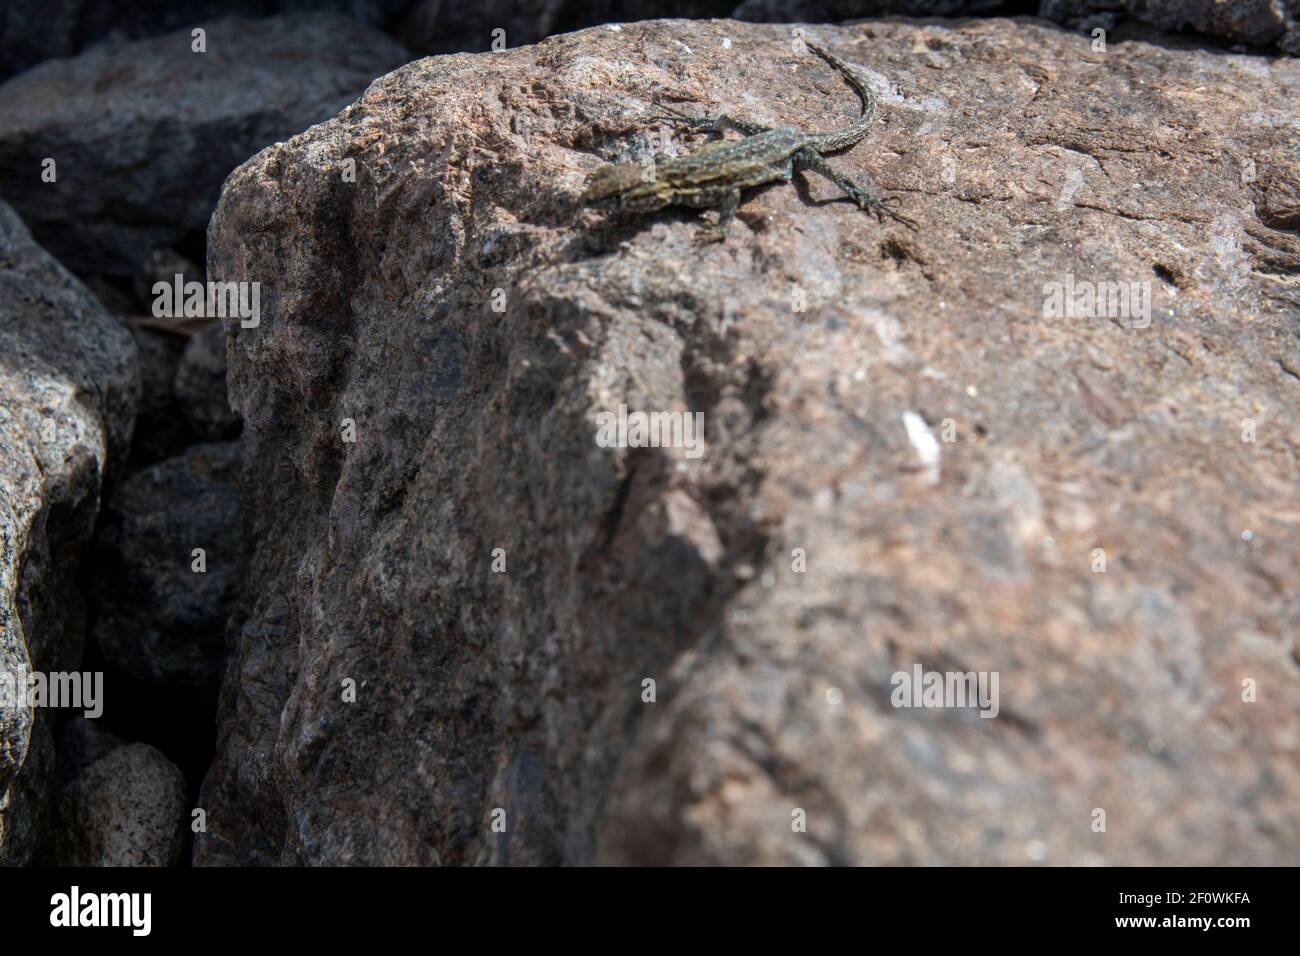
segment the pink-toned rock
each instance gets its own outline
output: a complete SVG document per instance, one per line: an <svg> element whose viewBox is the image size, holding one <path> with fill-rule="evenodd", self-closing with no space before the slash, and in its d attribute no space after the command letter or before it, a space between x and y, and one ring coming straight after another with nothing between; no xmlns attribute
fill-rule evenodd
<svg viewBox="0 0 1300 956"><path fill-rule="evenodd" d="M500 54L423 59L382 78L337 118L258 155L230 177L210 229L210 277L264 284L260 326L228 324L231 390L252 454L244 510L257 543L224 691L218 758L205 783L197 862L426 863L1289 864L1300 846L1300 556L1296 495L1300 244L1294 229L1298 63L1125 42L1094 54L1087 39L1031 22L997 21L815 27L826 45L867 72L884 108L876 130L832 164L895 198L920 229L878 223L814 178L749 193L726 244L695 246L696 211L610 220L573 202L599 163L682 153L695 143L645 125L655 101L824 131L856 115L856 100L824 63L790 48L788 27L662 21L575 33ZM596 416L618 409L704 413L705 453L598 445ZM999 675L996 710L896 708L896 679L915 669Z"/></svg>

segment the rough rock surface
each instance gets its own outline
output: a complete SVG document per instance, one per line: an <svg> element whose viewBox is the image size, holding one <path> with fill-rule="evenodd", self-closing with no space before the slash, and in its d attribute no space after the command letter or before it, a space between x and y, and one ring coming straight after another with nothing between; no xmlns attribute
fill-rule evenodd
<svg viewBox="0 0 1300 956"><path fill-rule="evenodd" d="M384 34L338 15L302 15L253 20L230 18L206 23L206 53L192 52L189 29L150 39L96 47L72 58L49 61L0 85L0 191L28 221L34 235L66 264L78 271L133 276L157 247L172 245L189 232L205 228L226 175L256 150L327 118L355 98L372 78L407 60L405 50ZM56 183L41 181L46 158L55 160Z"/></svg>
<svg viewBox="0 0 1300 956"><path fill-rule="evenodd" d="M856 101L825 64L790 49L787 28L726 22L641 24L575 33L502 54L425 59L386 76L336 119L264 151L231 175L209 231L210 276L265 284L260 327L230 324L230 386L251 452L245 507L256 548L223 692L218 756L203 787L209 830L196 844L197 863L1296 863L1300 837L1300 510L1296 496L1300 244L1294 226L1298 62L1122 42L1094 55L1086 38L1033 22L817 26L820 38L871 75L884 109L870 138L832 163L895 198L920 229L878 223L814 178L750 192L725 244L693 245L700 214L676 209L619 221L572 205L598 162L681 152L695 143L643 125L652 101L825 130L855 115ZM914 669L1000 675L998 713L892 707L895 674ZM705 451L598 446L597 414L628 409L704 413ZM1126 319L1117 296L1095 318L1050 316L1051 283L1138 283ZM337 175L345 159L357 161L356 184Z"/></svg>
<svg viewBox="0 0 1300 956"><path fill-rule="evenodd" d="M68 866L111 866L156 867L174 866L179 860L183 844L183 824L186 808L184 780L179 770L156 748L138 742L114 749L83 772L63 793L60 828L55 832L58 864Z"/></svg>
<svg viewBox="0 0 1300 956"><path fill-rule="evenodd" d="M0 202L0 669L8 673L75 669L79 665L86 615L74 582L83 549L92 532L106 468L123 460L133 421L138 385L135 350L130 336L66 270L34 242L17 214ZM33 851L53 756L46 711L0 705L0 863L24 863Z"/></svg>
<svg viewBox="0 0 1300 956"><path fill-rule="evenodd" d="M91 631L104 657L141 679L202 685L215 683L219 676L226 621L237 604L244 581L246 553L242 532L238 486L240 458L238 442L194 445L180 455L147 468L124 481L107 502L95 540L94 612ZM204 572L194 571L195 549L203 549Z"/></svg>

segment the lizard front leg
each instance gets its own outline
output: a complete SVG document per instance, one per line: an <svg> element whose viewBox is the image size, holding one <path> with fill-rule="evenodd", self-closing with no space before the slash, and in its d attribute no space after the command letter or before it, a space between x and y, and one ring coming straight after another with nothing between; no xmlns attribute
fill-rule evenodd
<svg viewBox="0 0 1300 956"><path fill-rule="evenodd" d="M917 229L917 223L889 208L888 202L873 195L867 188L838 172L822 156L812 149L802 149L794 155L795 166L819 174L839 187L862 209L875 212L883 220L886 216L910 228Z"/></svg>
<svg viewBox="0 0 1300 956"><path fill-rule="evenodd" d="M735 118L727 114L697 117L686 114L663 104L658 104L658 109L663 112L646 117L652 121L668 123L680 128L685 128L695 132L708 132L720 134L728 129L747 135L755 135L769 131L774 128Z"/></svg>
<svg viewBox="0 0 1300 956"><path fill-rule="evenodd" d="M705 244L725 240L728 232L729 226L739 207L741 194L739 189L730 189L718 194L718 219L717 224L702 226L695 232L694 241L698 244Z"/></svg>

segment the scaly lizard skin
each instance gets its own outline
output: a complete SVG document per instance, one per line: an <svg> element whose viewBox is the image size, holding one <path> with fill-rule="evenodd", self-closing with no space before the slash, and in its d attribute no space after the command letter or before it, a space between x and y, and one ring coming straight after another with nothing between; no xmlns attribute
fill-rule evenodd
<svg viewBox="0 0 1300 956"><path fill-rule="evenodd" d="M702 242L723 240L740 203L741 190L776 181L790 181L796 169L805 169L823 176L841 188L860 208L914 227L914 222L896 213L864 187L834 170L825 160L825 155L849 148L863 139L874 125L879 107L864 78L826 49L803 37L808 48L839 72L860 97L863 112L855 123L833 132L815 133L763 126L724 115L694 118L673 112L656 118L694 130L719 133L728 128L745 134L745 139L712 141L689 155L673 158L656 154L654 164L628 163L603 166L589 177L581 201L587 204L626 212L649 212L672 205L720 209L717 225L701 227L695 238Z"/></svg>

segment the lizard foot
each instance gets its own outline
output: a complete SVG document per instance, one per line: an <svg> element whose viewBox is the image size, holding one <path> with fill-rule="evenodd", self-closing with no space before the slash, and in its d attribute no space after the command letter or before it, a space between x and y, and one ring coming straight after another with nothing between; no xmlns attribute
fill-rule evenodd
<svg viewBox="0 0 1300 956"><path fill-rule="evenodd" d="M693 238L693 242L697 245L707 245L726 240L726 229L716 224L702 226L696 229Z"/></svg>
<svg viewBox="0 0 1300 956"><path fill-rule="evenodd" d="M896 205L898 201L896 197L885 197L870 204L866 207L875 212L882 223L888 218L916 231L918 225L915 221L895 211L892 207Z"/></svg>

